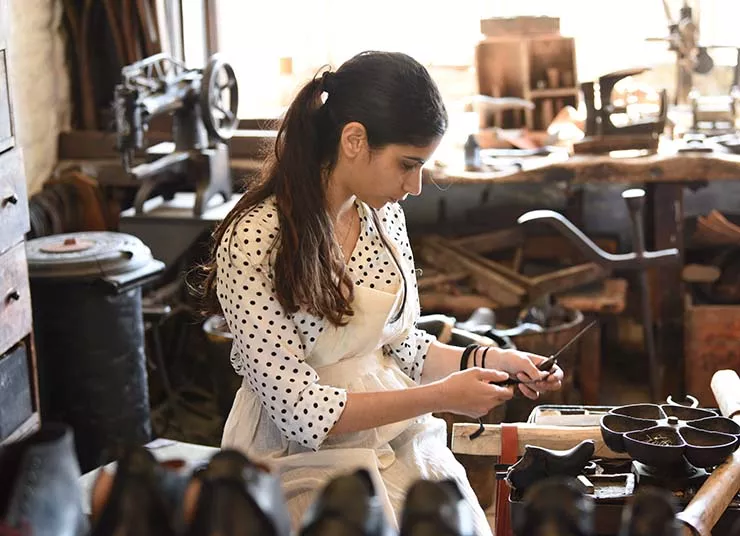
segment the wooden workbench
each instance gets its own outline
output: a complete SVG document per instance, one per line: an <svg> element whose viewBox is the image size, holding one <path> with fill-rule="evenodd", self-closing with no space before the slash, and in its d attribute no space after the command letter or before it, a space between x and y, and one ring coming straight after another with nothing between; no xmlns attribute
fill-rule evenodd
<svg viewBox="0 0 740 536"><path fill-rule="evenodd" d="M645 218L646 246L650 250L676 247L683 254L684 223L683 194L685 186L695 189L716 181L740 180L740 156L724 153L679 153L668 145L662 145L658 154L640 155L625 153L624 157L609 155L590 155L538 157L523 159L521 165L500 171L472 172L450 166L442 167L437 165L424 169L424 182L439 184L470 184L563 183L568 185L601 184L621 184L644 187L647 194ZM657 354L663 364L682 363L684 336L684 290L681 275L682 262L679 266L660 268L660 274L651 274ZM683 393L680 370L669 366L665 377L663 399L669 394ZM463 162L462 155L458 161Z"/></svg>
<svg viewBox="0 0 740 536"><path fill-rule="evenodd" d="M642 156L577 155L565 158L558 154L552 156L525 158L521 166L512 166L511 170L478 172L465 171L462 167L448 166L432 166L425 169L425 181L449 184L471 183L476 184L496 182L505 184L567 181L574 184L599 183L615 184L658 183L673 182L687 185L720 180L740 180L740 155L720 153L677 153L674 149L667 148L656 154ZM625 150L625 155L631 154Z"/></svg>
<svg viewBox="0 0 740 536"><path fill-rule="evenodd" d="M577 186L587 184L623 184L644 187L647 193L646 214L646 239L648 250L676 247L683 253L683 193L685 187L699 188L715 181L740 180L740 156L721 153L679 153L668 144L662 142L658 154L643 156L631 156L593 155L534 157L523 159L521 164L505 170L486 172L466 172L462 167L463 159L462 154L453 159L461 166L438 167L430 164L423 172L425 182L439 184L521 184L534 183L576 186L573 190L578 194ZM683 334L684 308L681 266L673 268L661 268L660 277L652 273L654 314L656 321L656 343L658 356L666 363L676 362L683 354ZM131 186L135 184L124 174L120 164L120 156L109 149L110 154L100 155L101 147L113 147L109 133L104 143L97 143L94 154L79 150L90 145L87 133L81 143L72 144L74 136L59 146L68 148L59 154L65 157L61 164L94 169L99 181L108 186ZM256 157L253 150L241 154L233 153L231 163L234 178L255 174L261 166L261 159ZM674 382L665 386L665 394L682 394L682 387Z"/></svg>

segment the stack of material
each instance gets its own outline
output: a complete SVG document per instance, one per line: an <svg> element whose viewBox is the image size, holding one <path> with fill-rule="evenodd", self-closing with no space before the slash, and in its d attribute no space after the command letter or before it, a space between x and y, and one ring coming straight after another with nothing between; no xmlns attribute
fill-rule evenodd
<svg viewBox="0 0 740 536"><path fill-rule="evenodd" d="M525 275L522 270L527 240L519 227L453 239L432 235L422 237L416 246L418 259L423 267L423 275L419 279L420 298L422 307L427 310L452 314L458 317L467 317L478 307L500 308L505 307L520 307L530 304L550 295L567 291L604 278L607 274L604 269L594 263L582 263L532 275Z"/></svg>

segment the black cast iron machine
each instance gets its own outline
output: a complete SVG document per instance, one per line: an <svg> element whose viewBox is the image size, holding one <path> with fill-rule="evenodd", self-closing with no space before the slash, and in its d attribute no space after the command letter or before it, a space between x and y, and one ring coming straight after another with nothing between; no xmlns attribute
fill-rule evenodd
<svg viewBox="0 0 740 536"><path fill-rule="evenodd" d="M196 195L193 211L196 216L201 215L211 199L219 193L226 202L231 196L232 192L228 142L237 126L238 86L233 68L218 54L211 56L203 69L189 69L181 62L165 54L158 54L122 68L121 82L116 86L114 100L117 146L122 156L123 167L131 176L143 182L135 195L134 206L137 214L144 213L144 202L156 193L168 198L178 191L194 191ZM157 116L171 115L173 141L147 149L145 137L151 121ZM134 153L146 149L147 161L134 165Z"/></svg>

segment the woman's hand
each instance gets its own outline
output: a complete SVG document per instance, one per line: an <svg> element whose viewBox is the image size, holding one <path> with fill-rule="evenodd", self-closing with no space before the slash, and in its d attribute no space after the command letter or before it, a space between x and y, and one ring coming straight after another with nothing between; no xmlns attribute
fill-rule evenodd
<svg viewBox="0 0 740 536"><path fill-rule="evenodd" d="M508 374L497 370L477 368L469 368L462 371L456 372L439 381L441 389L441 404L442 410L461 415L465 415L476 418L486 415L493 408L502 404L513 397L513 388L494 385L488 382L498 382L508 379Z"/></svg>
<svg viewBox="0 0 740 536"><path fill-rule="evenodd" d="M521 351L489 347L485 359L485 367L503 371L523 382L518 385L519 390L527 397L534 400L538 399L540 393L548 391L560 390L564 372L556 365L549 371L539 371L536 366L547 359L542 356ZM476 353L476 363L483 365L483 353L487 348L479 348Z"/></svg>

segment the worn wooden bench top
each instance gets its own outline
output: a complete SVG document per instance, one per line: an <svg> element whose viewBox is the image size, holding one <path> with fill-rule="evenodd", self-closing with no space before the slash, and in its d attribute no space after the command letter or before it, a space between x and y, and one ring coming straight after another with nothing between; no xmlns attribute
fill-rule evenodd
<svg viewBox="0 0 740 536"><path fill-rule="evenodd" d="M690 182L701 181L740 180L740 155L719 152L705 153L680 153L669 147L654 154L641 156L625 151L623 157L613 155L590 155L529 157L522 159L522 165L499 171L469 172L462 167L463 157L456 159L461 165L435 166L431 164L423 170L425 182L448 183L514 183L531 182L610 183Z"/></svg>

